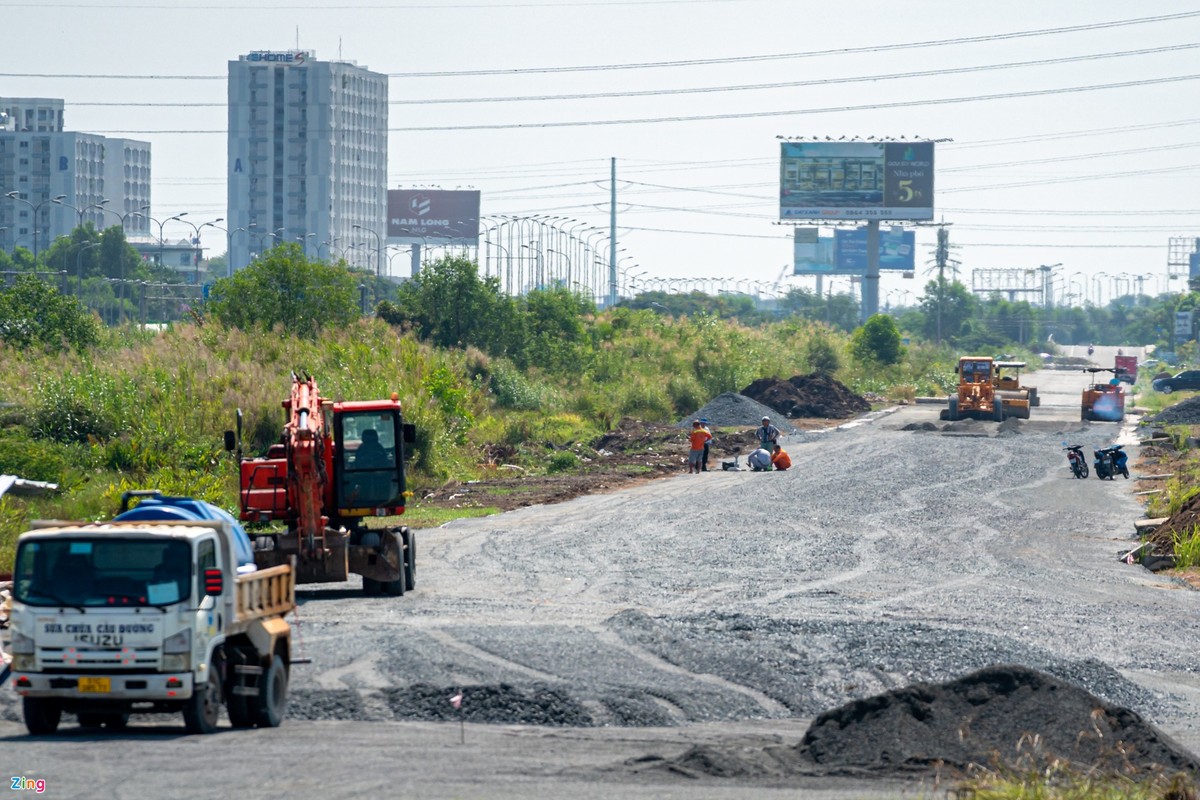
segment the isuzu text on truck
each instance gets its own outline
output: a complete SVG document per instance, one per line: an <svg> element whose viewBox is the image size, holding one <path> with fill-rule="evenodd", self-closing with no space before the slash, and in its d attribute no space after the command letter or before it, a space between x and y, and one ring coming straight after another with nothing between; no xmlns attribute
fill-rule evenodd
<svg viewBox="0 0 1200 800"><path fill-rule="evenodd" d="M122 502L125 510L132 495L150 495L110 523L38 522L19 538L13 580L12 630L12 685L22 698L26 727L34 735L54 733L64 712L75 713L81 726L119 728L126 726L131 712L181 713L189 733L213 732L223 704L234 727L278 727L285 713L291 655L289 626L283 617L294 608L294 577L290 564L256 570L248 536L227 513L196 500L129 492Z"/></svg>

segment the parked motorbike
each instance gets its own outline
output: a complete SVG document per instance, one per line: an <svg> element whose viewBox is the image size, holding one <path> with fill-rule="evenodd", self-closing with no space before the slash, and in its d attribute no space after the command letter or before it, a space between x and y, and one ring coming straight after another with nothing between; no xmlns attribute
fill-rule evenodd
<svg viewBox="0 0 1200 800"><path fill-rule="evenodd" d="M1123 445L1112 445L1094 451L1094 465L1097 477L1101 480L1105 479L1112 480L1118 472L1128 479L1129 475L1127 467L1127 455L1123 450Z"/></svg>
<svg viewBox="0 0 1200 800"><path fill-rule="evenodd" d="M1070 445L1063 447L1067 454L1070 469L1077 479L1086 479L1089 475L1089 469L1081 445Z"/></svg>

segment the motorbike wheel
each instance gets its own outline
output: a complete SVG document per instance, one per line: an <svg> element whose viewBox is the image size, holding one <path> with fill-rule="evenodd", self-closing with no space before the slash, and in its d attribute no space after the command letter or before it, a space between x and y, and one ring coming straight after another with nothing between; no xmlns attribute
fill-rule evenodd
<svg viewBox="0 0 1200 800"><path fill-rule="evenodd" d="M1125 479L1129 479L1129 472L1127 468L1122 466L1121 471Z"/></svg>
<svg viewBox="0 0 1200 800"><path fill-rule="evenodd" d="M1088 466L1085 462L1081 461L1080 466L1082 473L1081 477L1085 479L1089 477L1089 470Z"/></svg>

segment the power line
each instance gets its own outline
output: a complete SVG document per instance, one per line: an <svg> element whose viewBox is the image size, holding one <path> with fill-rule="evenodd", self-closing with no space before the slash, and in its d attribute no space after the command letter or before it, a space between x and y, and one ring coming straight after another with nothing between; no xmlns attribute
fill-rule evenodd
<svg viewBox="0 0 1200 800"><path fill-rule="evenodd" d="M1031 186L1035 186L1122 177L1129 177L1187 171L1200 168L1200 164L1191 164L1178 166L1121 172L1115 172L1056 178L1047 178L1035 180L979 186L938 189L939 193L950 193Z"/></svg>
<svg viewBox="0 0 1200 800"><path fill-rule="evenodd" d="M387 73L392 78L464 77L644 69L734 64L904 50L1019 39L1173 21L1200 16L1200 10L1179 13L1079 25L915 42L798 52L669 61L620 63L616 64L546 67ZM225 75L152 75L57 73L0 73L1 77L95 79L180 80L225 80ZM37 7L96 8L69 4L55 6L38 2L29 4ZM127 6L131 8L165 8L169 6ZM657 0L664 3L679 2L686 4L687 0ZM463 8L501 6L478 6L464 5ZM215 10L224 6L204 6ZM240 10L245 6L226 6ZM546 6L555 3L528 4ZM453 6L438 6L419 6L446 8ZM289 6L275 6L281 10ZM293 8L318 8L298 6ZM386 6L400 8L408 6Z"/></svg>
<svg viewBox="0 0 1200 800"><path fill-rule="evenodd" d="M1200 147L1200 142L1188 142L1171 145L1160 145L1148 147L1112 151L1060 156L1038 159L988 163L968 166L942 168L938 170L939 174L944 173L961 172L1004 167L1058 163L1081 160L1088 160L1096 158L1185 149Z"/></svg>
<svg viewBox="0 0 1200 800"><path fill-rule="evenodd" d="M638 118L508 123L486 123L459 125L417 126L388 128L389 132L475 131L480 130L525 129L600 126L727 120L792 116L806 116L819 114L943 105L1066 94L1184 82L1200 79L1200 73L1130 81L1058 88L946 98L939 98L801 109ZM93 132L114 134L208 135L229 133L224 129L110 129Z"/></svg>
<svg viewBox="0 0 1200 800"><path fill-rule="evenodd" d="M1187 50L1200 48L1200 43L1189 43L1154 48L1035 60L906 72L752 84L558 94L388 100L388 106L422 106L446 104L470 104L569 101L734 92L822 86L976 73L997 70L1049 65ZM72 102L71 106L138 108L226 108L227 102L91 101Z"/></svg>

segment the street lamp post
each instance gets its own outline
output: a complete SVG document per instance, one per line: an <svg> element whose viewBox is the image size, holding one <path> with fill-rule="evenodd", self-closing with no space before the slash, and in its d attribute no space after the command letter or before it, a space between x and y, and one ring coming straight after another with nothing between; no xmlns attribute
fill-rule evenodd
<svg viewBox="0 0 1200 800"><path fill-rule="evenodd" d="M107 198L101 200L97 203L92 203L82 207L78 207L67 202L61 197L55 199L50 202L70 208L76 211L78 215L78 220L77 227L82 229L84 222L84 217L87 211L94 209L100 209L102 212L106 210L105 205L110 202Z"/></svg>
<svg viewBox="0 0 1200 800"><path fill-rule="evenodd" d="M84 252L89 249L100 246L100 242L90 242L81 246L77 254L77 281L78 285L77 292L77 297L82 297L82 257Z"/></svg>
<svg viewBox="0 0 1200 800"><path fill-rule="evenodd" d="M66 195L60 195L51 199L45 199L36 204L20 196L20 192L16 191L11 191L5 194L9 198L30 206L33 211L33 248L34 262L36 263L39 250L38 223L41 208L48 203L58 202L66 198Z"/></svg>
<svg viewBox="0 0 1200 800"><path fill-rule="evenodd" d="M356 224L351 227L356 230L359 230L371 233L376 238L376 252L377 256L376 263L376 272L377 280L382 274L382 238L378 232L372 229Z"/></svg>
<svg viewBox="0 0 1200 800"><path fill-rule="evenodd" d="M217 218L216 220L204 223L198 225L187 220L180 220L193 228L194 234L192 241L194 253L193 254L193 282L199 285L199 264L202 254L202 249L200 246L200 236L199 231L205 227L212 227L224 230L220 228L215 223L224 221L224 218Z"/></svg>
<svg viewBox="0 0 1200 800"><path fill-rule="evenodd" d="M152 217L148 218L159 226L159 244L158 265L160 269L164 267L164 246L163 229L166 223L182 219L189 212L181 212L174 216L160 221Z"/></svg>

